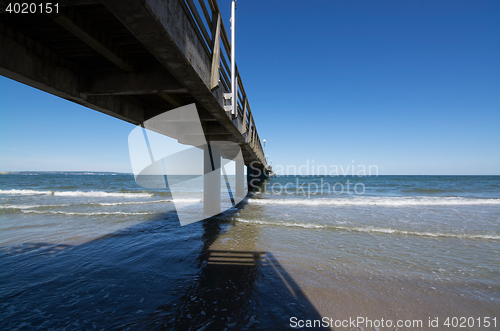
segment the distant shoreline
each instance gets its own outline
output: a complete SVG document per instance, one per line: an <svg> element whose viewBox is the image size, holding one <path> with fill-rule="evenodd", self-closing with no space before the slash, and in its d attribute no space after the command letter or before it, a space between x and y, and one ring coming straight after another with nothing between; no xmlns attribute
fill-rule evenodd
<svg viewBox="0 0 500 331"><path fill-rule="evenodd" d="M90 171L7 171L3 172L0 172L0 175L45 175L49 174L52 175L56 174L73 175L133 175L132 173L112 172Z"/></svg>
<svg viewBox="0 0 500 331"><path fill-rule="evenodd" d="M364 178L365 177L399 177L409 176L418 177L451 177L449 176L459 177L457 176L464 177L468 176L471 177L491 177L500 176L500 174L462 174L458 175L454 174L420 174L404 175L400 174L396 175L373 175L371 176L367 175L363 176L353 175L307 175L285 175L276 175L276 177L336 177L340 178L343 177L347 178L348 177ZM114 172L98 171L0 171L0 175L52 175L56 174L67 175L129 175L133 176L133 173Z"/></svg>

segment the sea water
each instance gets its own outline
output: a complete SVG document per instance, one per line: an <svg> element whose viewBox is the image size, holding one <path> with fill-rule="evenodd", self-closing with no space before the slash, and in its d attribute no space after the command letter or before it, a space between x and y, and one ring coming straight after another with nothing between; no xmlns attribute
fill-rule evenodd
<svg viewBox="0 0 500 331"><path fill-rule="evenodd" d="M363 269L379 273L410 273L425 277L464 278L496 283L500 280L500 177L491 176L389 176L367 177L283 177L270 178L259 194L249 201L250 208L244 209L236 219L240 222L262 225L261 237L270 237L265 242L273 243L280 251L301 253L304 259L316 258L318 266L333 263L353 268L362 265ZM357 194L353 187L359 183L357 191L364 194ZM346 184L351 183L349 192ZM342 193L340 184L344 186ZM332 188L337 183L337 189Z"/></svg>
<svg viewBox="0 0 500 331"><path fill-rule="evenodd" d="M371 177L285 176L270 178L241 206L223 205L229 210L215 218L181 227L176 217L173 199L167 189L144 189L135 183L133 175L102 173L30 173L0 175L0 326L4 329L108 329L112 328L127 329L259 329L288 327L287 319L301 313L307 316L331 314L368 314L375 317L389 310L397 316L400 306L408 305L407 313L413 317L423 317L442 306L442 300L458 311L494 313L500 311L500 176L383 176ZM263 254L262 260L249 270L208 268L207 261L212 251L251 251ZM186 188L183 199L200 205L200 188ZM420 307L409 303L419 301Z"/></svg>

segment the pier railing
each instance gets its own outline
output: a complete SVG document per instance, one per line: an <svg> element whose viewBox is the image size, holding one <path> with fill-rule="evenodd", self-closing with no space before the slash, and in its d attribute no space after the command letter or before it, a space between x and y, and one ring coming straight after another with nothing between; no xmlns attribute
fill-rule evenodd
<svg viewBox="0 0 500 331"><path fill-rule="evenodd" d="M208 56L212 61L211 89L223 88L225 92L229 92L231 84L231 73L230 69L231 57L231 44L222 20L220 11L216 0L179 0L205 51ZM236 110L234 115L230 112L226 112L233 121L247 142L266 167L266 161L262 146L244 87L238 70L236 65L236 97L234 98L236 103Z"/></svg>

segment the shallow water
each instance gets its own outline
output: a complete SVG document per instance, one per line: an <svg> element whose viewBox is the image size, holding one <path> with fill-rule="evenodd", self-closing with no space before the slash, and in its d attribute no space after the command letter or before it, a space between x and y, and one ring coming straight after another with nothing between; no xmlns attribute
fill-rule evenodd
<svg viewBox="0 0 500 331"><path fill-rule="evenodd" d="M271 177L260 192L237 208L232 208L216 218L180 227L169 191L138 188L131 175L85 175L0 175L0 279L1 329L160 329L195 330L286 329L291 316L348 318L364 314L373 318L402 316L426 319L428 315L444 316L467 313L476 317L500 314L500 176L406 176L354 177ZM316 189L325 183L346 185L346 181L365 185L363 194ZM185 192L184 200L198 204L201 191Z"/></svg>

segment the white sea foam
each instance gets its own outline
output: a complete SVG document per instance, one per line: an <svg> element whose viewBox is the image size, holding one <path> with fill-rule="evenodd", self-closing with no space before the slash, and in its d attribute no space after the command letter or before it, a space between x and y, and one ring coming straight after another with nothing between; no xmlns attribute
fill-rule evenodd
<svg viewBox="0 0 500 331"><path fill-rule="evenodd" d="M193 204L202 203L202 199L190 198L176 198L171 201L178 204Z"/></svg>
<svg viewBox="0 0 500 331"><path fill-rule="evenodd" d="M55 207L62 207L69 206L69 204L61 204L59 205L0 205L0 209L26 209L39 208L48 207L46 208Z"/></svg>
<svg viewBox="0 0 500 331"><path fill-rule="evenodd" d="M151 201L140 201L122 202L104 203L98 203L98 205L105 206L109 206L126 205L145 204L163 203L168 202L172 202L172 200L155 200Z"/></svg>
<svg viewBox="0 0 500 331"><path fill-rule="evenodd" d="M0 194L7 195L48 195L52 194L52 191L44 191L28 190L24 190L13 189L9 190L0 190Z"/></svg>
<svg viewBox="0 0 500 331"><path fill-rule="evenodd" d="M77 197L109 197L132 198L141 198L152 197L154 194L146 193L129 193L115 192L93 191L56 191L40 190L42 191L34 190L24 190L12 189L10 190L0 190L0 194L5 195L49 195L54 196Z"/></svg>
<svg viewBox="0 0 500 331"><path fill-rule="evenodd" d="M316 229L325 228L329 227L327 225L323 225L308 223L285 222L272 222L256 220L251 220L237 219L238 222L255 224L266 225L278 226L291 227L309 228Z"/></svg>
<svg viewBox="0 0 500 331"><path fill-rule="evenodd" d="M327 206L386 206L390 207L407 206L436 206L459 205L500 205L500 199L496 198L476 198L454 197L366 197L341 198L327 199L314 198L312 199L250 199L248 203L262 205L275 205L318 206L324 205Z"/></svg>
<svg viewBox="0 0 500 331"><path fill-rule="evenodd" d="M284 222L273 222L257 220L251 220L237 219L238 222L271 226L294 227L313 229L327 229L358 232L391 234L408 235L432 237L445 237L465 239L481 239L500 240L500 235L488 234L473 234L451 233L429 232L411 231L386 228L365 227L328 225L308 223Z"/></svg>
<svg viewBox="0 0 500 331"><path fill-rule="evenodd" d="M124 216L141 215L147 215L152 213L146 212L76 212L54 211L46 211L26 210L22 210L22 213L45 214L58 214L72 216L107 216L120 215Z"/></svg>
<svg viewBox="0 0 500 331"><path fill-rule="evenodd" d="M113 192L91 191L83 192L85 191L66 191L68 192L60 191L55 191L53 195L56 196L72 196L79 197L77 196L91 197L110 197L133 198L141 198L152 197L154 194L146 193L129 193Z"/></svg>
<svg viewBox="0 0 500 331"><path fill-rule="evenodd" d="M40 205L42 204L34 205L20 205L0 204L0 210L21 210L39 208L56 208L72 206L110 206L131 205L146 204L163 203L172 202L172 200L154 200L152 201L140 201L122 202L100 203L85 203L69 204L47 205Z"/></svg>

